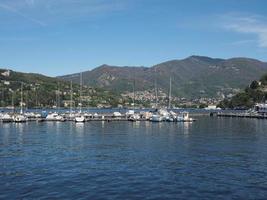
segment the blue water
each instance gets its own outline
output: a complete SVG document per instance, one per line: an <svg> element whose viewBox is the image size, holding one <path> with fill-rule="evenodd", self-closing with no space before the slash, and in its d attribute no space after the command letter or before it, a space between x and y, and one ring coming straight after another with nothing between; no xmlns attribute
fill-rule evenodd
<svg viewBox="0 0 267 200"><path fill-rule="evenodd" d="M184 123L116 122L90 122L83 124L77 124L70 122L29 122L25 124L0 124L0 199L267 199L267 121L254 119L240 119L200 117L195 123Z"/></svg>

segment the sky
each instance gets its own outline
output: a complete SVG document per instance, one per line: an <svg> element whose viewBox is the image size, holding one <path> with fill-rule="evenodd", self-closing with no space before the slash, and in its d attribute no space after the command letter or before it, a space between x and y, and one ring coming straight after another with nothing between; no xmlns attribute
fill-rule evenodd
<svg viewBox="0 0 267 200"><path fill-rule="evenodd" d="M267 61L267 0L261 0L0 0L0 68L7 68L18 71L40 73L51 76L63 75L92 69L103 64L123 66L150 66L173 59L182 59L194 55L206 56L219 58L246 57Z"/></svg>

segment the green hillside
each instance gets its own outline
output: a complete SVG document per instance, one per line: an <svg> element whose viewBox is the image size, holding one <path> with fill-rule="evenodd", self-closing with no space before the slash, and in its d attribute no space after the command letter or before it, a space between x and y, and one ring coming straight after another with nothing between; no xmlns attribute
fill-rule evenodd
<svg viewBox="0 0 267 200"><path fill-rule="evenodd" d="M222 108L229 108L233 109L238 108L246 109L251 108L257 103L264 102L267 100L267 74L263 75L259 81L254 80L251 83L249 86L247 86L245 90L239 93L232 97L233 98L223 100L218 106Z"/></svg>
<svg viewBox="0 0 267 200"><path fill-rule="evenodd" d="M71 93L71 86L70 82L55 78L45 76L40 74L26 73L17 72L9 70L4 69L0 69L0 87L1 107L12 106L19 106L21 99L21 85L23 90L23 100L24 106L31 108L38 107L51 107L55 106L60 107L70 105ZM100 88L95 88L84 86L82 89L82 106L97 106L98 104L109 105L117 105L119 100L117 96L108 91L106 91ZM72 89L73 93L73 106L78 106L78 102L80 101L80 86L74 82Z"/></svg>

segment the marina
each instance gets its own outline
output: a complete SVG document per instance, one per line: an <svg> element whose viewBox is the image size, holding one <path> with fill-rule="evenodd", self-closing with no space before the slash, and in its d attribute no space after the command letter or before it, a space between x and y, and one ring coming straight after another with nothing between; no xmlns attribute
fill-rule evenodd
<svg viewBox="0 0 267 200"><path fill-rule="evenodd" d="M140 121L163 122L192 122L196 120L190 117L189 116L189 112L184 111L178 112L169 111L162 109L152 111L146 111L136 112L133 110L129 110L124 113L117 112L119 111L100 113L94 112L94 113L78 111L79 112L49 112L45 111L39 112L22 112L18 113L14 112L0 112L0 122L5 123L21 123L31 121L35 121L39 122L50 121L64 122L69 121L79 122L100 121L109 121L107 122L116 121Z"/></svg>
<svg viewBox="0 0 267 200"><path fill-rule="evenodd" d="M21 112L4 111L0 112L0 123L17 123L34 122L32 121L41 122L49 121L62 122L71 122L71 121L80 123L94 121L105 121L109 122L116 121L132 121L130 122L139 121L162 122L194 122L199 117L206 117L206 116L222 118L226 117L229 118L240 118L263 119L267 119L267 114L262 112L258 112L256 109L243 111L228 110L217 112L219 111L205 110L179 110L163 109L155 110L151 109L143 110L125 110L111 109L107 110L103 109L94 109L91 111L85 110L72 111L72 112L64 110L60 111L50 110L44 110Z"/></svg>

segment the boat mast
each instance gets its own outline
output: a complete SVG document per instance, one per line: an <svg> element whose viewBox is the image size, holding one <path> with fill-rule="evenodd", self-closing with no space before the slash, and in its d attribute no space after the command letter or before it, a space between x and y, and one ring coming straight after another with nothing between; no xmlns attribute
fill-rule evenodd
<svg viewBox="0 0 267 200"><path fill-rule="evenodd" d="M28 95L28 91L25 91L25 110L29 109L28 108L28 102L29 104L28 100L29 102Z"/></svg>
<svg viewBox="0 0 267 200"><path fill-rule="evenodd" d="M59 81L58 84L58 88L56 94L56 101L57 111L59 111L60 105L60 92Z"/></svg>
<svg viewBox="0 0 267 200"><path fill-rule="evenodd" d="M72 113L73 105L72 106L73 100L73 90L72 85L72 81L71 79L70 90L70 115Z"/></svg>
<svg viewBox="0 0 267 200"><path fill-rule="evenodd" d="M135 77L136 79L135 74L135 69L134 72L134 77L133 90L133 108L135 111L135 90L136 82Z"/></svg>
<svg viewBox="0 0 267 200"><path fill-rule="evenodd" d="M80 100L79 98L80 103L79 101L80 111L79 111L81 114L82 110L82 72L80 72Z"/></svg>
<svg viewBox="0 0 267 200"><path fill-rule="evenodd" d="M23 84L21 81L21 97L20 110L20 114L23 114Z"/></svg>
<svg viewBox="0 0 267 200"><path fill-rule="evenodd" d="M14 91L12 89L12 112L14 113L15 112L14 101Z"/></svg>
<svg viewBox="0 0 267 200"><path fill-rule="evenodd" d="M58 110L58 87L55 91L56 99L55 105L56 107L57 112Z"/></svg>
<svg viewBox="0 0 267 200"><path fill-rule="evenodd" d="M4 95L4 87L2 87L2 91L1 92L2 96L1 103L1 107L4 107L5 105L4 98L5 100Z"/></svg>
<svg viewBox="0 0 267 200"><path fill-rule="evenodd" d="M172 108L171 107L171 94L172 90L171 92L172 88L172 80L170 76L169 88L169 92L168 105L168 109Z"/></svg>
<svg viewBox="0 0 267 200"><path fill-rule="evenodd" d="M155 99L156 109L158 106L158 95L157 82L157 75L156 66L155 68Z"/></svg>
<svg viewBox="0 0 267 200"><path fill-rule="evenodd" d="M38 96L37 91L37 87L35 87L35 105L36 111L37 113L38 103L38 97L37 94Z"/></svg>

